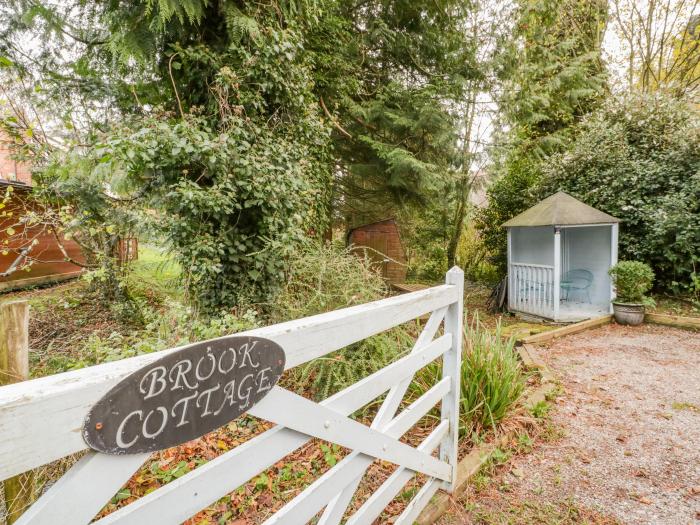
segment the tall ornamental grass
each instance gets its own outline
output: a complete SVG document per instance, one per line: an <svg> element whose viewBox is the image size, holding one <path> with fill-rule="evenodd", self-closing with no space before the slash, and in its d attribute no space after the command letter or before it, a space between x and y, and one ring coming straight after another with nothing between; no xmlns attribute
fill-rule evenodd
<svg viewBox="0 0 700 525"><path fill-rule="evenodd" d="M514 348L515 340L513 338L503 339L500 322L492 333L475 317L465 336L465 346L461 371L460 426L460 434L479 434L498 425L519 400L525 388L525 376Z"/></svg>
<svg viewBox="0 0 700 525"><path fill-rule="evenodd" d="M525 376L514 348L514 338L503 339L500 322L492 333L475 316L469 328L465 329L463 354L460 381L461 385L460 400L460 437L467 435L477 436L496 427L516 405L524 390L525 384ZM434 361L419 372L411 386L412 397L415 398L423 394L441 378L442 370L442 361Z"/></svg>

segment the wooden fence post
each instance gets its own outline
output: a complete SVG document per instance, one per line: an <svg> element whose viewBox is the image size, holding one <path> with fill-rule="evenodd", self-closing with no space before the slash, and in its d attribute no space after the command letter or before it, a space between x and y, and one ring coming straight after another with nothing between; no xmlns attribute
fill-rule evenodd
<svg viewBox="0 0 700 525"><path fill-rule="evenodd" d="M462 343L463 305L464 273L459 267L455 266L447 272L446 283L455 286L458 291L457 301L449 306L445 316L444 325L445 333L451 333L453 337L451 348L443 355L443 378L450 377L452 381L450 391L443 399L441 409L441 420L449 420L449 432L442 441L440 447L440 459L449 463L452 468L452 481L443 488L452 493L457 483L458 449L459 419L461 376Z"/></svg>
<svg viewBox="0 0 700 525"><path fill-rule="evenodd" d="M28 336L29 307L27 301L11 301L0 305L0 386L23 381L29 379ZM5 504L7 514L6 523L10 525L16 522L33 501L34 493L34 479L33 472L29 471L3 481Z"/></svg>

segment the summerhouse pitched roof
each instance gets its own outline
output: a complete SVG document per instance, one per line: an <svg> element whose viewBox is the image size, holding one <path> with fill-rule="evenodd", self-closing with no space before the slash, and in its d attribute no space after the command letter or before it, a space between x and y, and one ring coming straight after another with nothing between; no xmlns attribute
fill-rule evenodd
<svg viewBox="0 0 700 525"><path fill-rule="evenodd" d="M503 224L504 227L540 226L557 225L579 225L617 223L621 220L594 208L578 200L564 192L559 192L550 196Z"/></svg>

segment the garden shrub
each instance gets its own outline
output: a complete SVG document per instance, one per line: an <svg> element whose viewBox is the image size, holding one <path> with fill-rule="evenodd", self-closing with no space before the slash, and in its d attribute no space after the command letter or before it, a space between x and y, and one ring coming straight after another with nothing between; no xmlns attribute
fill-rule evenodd
<svg viewBox="0 0 700 525"><path fill-rule="evenodd" d="M327 198L325 191L328 173L325 144L308 136L324 136L325 131L318 118L290 123L288 133L284 138L279 135L280 129L271 130L247 118L234 114L227 117L224 129L214 129L204 117L193 115L174 121L161 114L141 123L139 128L119 130L108 136L98 152L116 173L126 173L131 185L142 189L147 196L147 205L158 211L151 218L184 272L184 283L190 300L207 313L215 313L221 308L268 301L274 296L283 280L286 260L308 237L311 230L321 231L325 225Z"/></svg>
<svg viewBox="0 0 700 525"><path fill-rule="evenodd" d="M654 301L644 295L651 289L654 279L654 272L648 265L639 261L621 261L609 270L616 292L616 301L623 303L643 303L648 304Z"/></svg>
<svg viewBox="0 0 700 525"><path fill-rule="evenodd" d="M456 256L456 263L463 269L466 280L476 282L493 283L497 281L499 277L497 269L489 260L489 253L484 242L482 237L476 229L473 223L471 222L465 226L458 246Z"/></svg>
<svg viewBox="0 0 700 525"><path fill-rule="evenodd" d="M519 399L524 389L524 376L514 346L514 338L504 339L501 335L500 323L493 333L483 326L477 316L473 321L467 333L462 367L460 409L460 430L462 434L478 433L496 426Z"/></svg>
<svg viewBox="0 0 700 525"><path fill-rule="evenodd" d="M501 176L495 180L487 190L488 200L488 206L478 211L475 223L485 247L489 254L489 262L494 266L496 275L504 275L507 270L507 233L502 224L536 203L538 198L533 189L538 181L540 176L539 162L525 158L508 160L498 171L502 172Z"/></svg>
<svg viewBox="0 0 700 525"><path fill-rule="evenodd" d="M324 244L308 242L289 259L285 284L270 307L271 322L280 322L373 301L384 297L387 292L385 282L372 266L371 261L354 254L347 248L338 244ZM405 327L399 327L369 338L343 349L316 359L290 370L284 380L284 384L295 391L308 394L317 399L323 399L386 366L410 348L414 339Z"/></svg>
<svg viewBox="0 0 700 525"><path fill-rule="evenodd" d="M167 300L155 307L139 300L140 309L145 323L142 329L126 335L115 331L106 336L93 334L78 348L69 353L46 351L46 357L42 363L33 363L32 374L37 377L68 371L154 352L174 347L236 333L254 328L261 324L256 312L251 309L240 312L220 312L216 315L202 316L194 309L174 300Z"/></svg>
<svg viewBox="0 0 700 525"><path fill-rule="evenodd" d="M544 165L544 171L538 191L541 198L561 189L590 205L621 219L619 246L621 258L643 261L653 267L659 287L676 292L692 292L694 280L700 272L700 136L700 113L687 103L660 95L648 96L637 95L621 100L612 100L582 123L576 140L566 152L552 156Z"/></svg>
<svg viewBox="0 0 700 525"><path fill-rule="evenodd" d="M317 400L322 400L337 392L346 388L373 373L383 368L404 355L411 349L415 339L405 327L398 327L363 340L339 351L323 356L291 370L285 381L285 385L300 393L307 393Z"/></svg>
<svg viewBox="0 0 700 525"><path fill-rule="evenodd" d="M321 243L309 241L293 253L288 260L283 285L270 307L270 319L274 323L308 316L379 299L387 295L386 283L373 267L369 259L363 259L344 246L336 243Z"/></svg>

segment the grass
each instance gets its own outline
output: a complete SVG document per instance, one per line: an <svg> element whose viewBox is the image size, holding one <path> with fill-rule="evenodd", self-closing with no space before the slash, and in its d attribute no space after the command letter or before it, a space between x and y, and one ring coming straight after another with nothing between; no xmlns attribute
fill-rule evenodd
<svg viewBox="0 0 700 525"><path fill-rule="evenodd" d="M652 310L655 313L686 316L691 317L700 317L700 303L697 298L690 296L673 296L656 294L652 296L656 303L656 308Z"/></svg>
<svg viewBox="0 0 700 525"><path fill-rule="evenodd" d="M132 265L132 269L129 279L129 285L139 291L179 300L183 298L181 278L181 266L161 248L156 246L145 244L139 244L139 257Z"/></svg>
<svg viewBox="0 0 700 525"><path fill-rule="evenodd" d="M700 413L700 407L697 406L691 403L683 402L672 402L672 409L680 411L689 411L697 413Z"/></svg>

